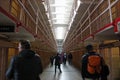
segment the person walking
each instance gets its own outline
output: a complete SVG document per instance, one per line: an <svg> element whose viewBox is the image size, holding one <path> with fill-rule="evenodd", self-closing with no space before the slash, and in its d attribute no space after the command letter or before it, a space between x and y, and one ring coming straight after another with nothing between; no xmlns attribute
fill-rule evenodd
<svg viewBox="0 0 120 80"><path fill-rule="evenodd" d="M102 61L103 58L98 54L99 53L94 52L93 47L92 45L87 45L86 48L87 53L85 53L82 57L82 71L81 72L83 80L85 80L87 78L94 80L99 80L99 79L101 75Z"/></svg>
<svg viewBox="0 0 120 80"><path fill-rule="evenodd" d="M61 72L61 58L57 52L57 55L54 57L55 61L55 75L56 73L56 72L57 66L61 74L62 70Z"/></svg>
<svg viewBox="0 0 120 80"><path fill-rule="evenodd" d="M72 64L72 61L73 57L71 53L69 53L68 56L68 63L71 64Z"/></svg>
<svg viewBox="0 0 120 80"><path fill-rule="evenodd" d="M65 52L63 55L63 62L65 66L66 64L67 56Z"/></svg>
<svg viewBox="0 0 120 80"><path fill-rule="evenodd" d="M51 56L50 59L51 66L53 66L54 58L54 56Z"/></svg>
<svg viewBox="0 0 120 80"><path fill-rule="evenodd" d="M40 80L40 77L39 76L43 71L41 60L39 56L37 55L36 54L34 51L30 50L31 48L30 43L28 41L24 40L20 40L18 50L19 50L19 54L15 56L11 59L10 65L7 71L6 70L6 75L7 79L12 80L12 79L17 80Z"/></svg>

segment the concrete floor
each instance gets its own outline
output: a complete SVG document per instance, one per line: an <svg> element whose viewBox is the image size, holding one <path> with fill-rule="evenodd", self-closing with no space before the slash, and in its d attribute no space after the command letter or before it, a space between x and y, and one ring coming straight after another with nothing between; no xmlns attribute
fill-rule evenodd
<svg viewBox="0 0 120 80"><path fill-rule="evenodd" d="M41 78L41 80L82 80L80 71L76 69L76 68L71 65L67 64L65 65L61 64L61 68L62 72L61 74L57 68L57 71L55 75L55 72L54 67L56 66L52 65L54 66L48 66L40 76Z"/></svg>

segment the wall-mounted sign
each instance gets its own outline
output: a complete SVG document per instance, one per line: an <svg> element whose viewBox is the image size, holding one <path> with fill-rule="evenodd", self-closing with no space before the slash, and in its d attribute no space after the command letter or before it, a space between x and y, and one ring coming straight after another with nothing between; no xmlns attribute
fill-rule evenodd
<svg viewBox="0 0 120 80"><path fill-rule="evenodd" d="M15 32L15 26L6 26L0 25L0 32Z"/></svg>

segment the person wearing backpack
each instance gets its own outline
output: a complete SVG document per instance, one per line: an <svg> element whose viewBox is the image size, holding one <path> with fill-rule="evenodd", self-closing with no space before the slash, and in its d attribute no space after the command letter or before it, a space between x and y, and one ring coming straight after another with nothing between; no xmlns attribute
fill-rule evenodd
<svg viewBox="0 0 120 80"><path fill-rule="evenodd" d="M20 40L18 49L20 53L12 58L10 63L10 67L9 65L7 72L6 70L6 75L7 79L11 80L15 79L13 80L40 80L40 77L39 76L43 71L41 60L40 58L34 51L30 50L31 47L29 42L25 40Z"/></svg>
<svg viewBox="0 0 120 80"><path fill-rule="evenodd" d="M85 80L85 78L88 78L94 80L99 80L99 79L101 75L101 71L102 65L101 66L102 62L102 57L97 53L93 51L93 46L91 45L87 45L86 48L87 53L85 53L82 57L82 71L81 72L83 80Z"/></svg>

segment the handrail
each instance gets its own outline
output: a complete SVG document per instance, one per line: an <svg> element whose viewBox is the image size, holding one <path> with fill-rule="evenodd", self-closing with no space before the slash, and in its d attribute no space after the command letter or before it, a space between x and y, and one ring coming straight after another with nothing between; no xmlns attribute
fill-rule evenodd
<svg viewBox="0 0 120 80"><path fill-rule="evenodd" d="M85 15L87 12L89 8L92 4L94 1L95 0L93 0L89 6L86 11L83 15L80 20L76 26L77 26L78 26L82 19ZM70 33L73 34L73 33L74 32ZM78 27L76 27L76 28L77 28Z"/></svg>
<svg viewBox="0 0 120 80"><path fill-rule="evenodd" d="M96 6L96 8L94 8L94 9L87 18L82 24L82 26L85 22L91 15L92 14L103 1L103 0ZM78 26L82 19L83 18L89 9L89 8L92 4L94 1L94 0L93 1L89 7L87 9L84 15L84 16L83 15L81 19L78 23L77 26ZM98 16L97 17L97 18L102 15L102 14ZM89 23L88 28L89 26L89 25L92 23ZM81 27L77 30L79 31L79 30ZM95 17L94 22L96 19ZM72 39L71 42L69 43L72 43ZM79 33L78 37L80 35ZM72 35L72 37L71 40L73 37ZM103 13L104 13L104 12L103 11ZM93 24L93 21L92 22ZM85 30L85 29L84 28L84 30ZM82 32L83 32L83 31L82 30ZM72 31L72 33L73 33L73 32ZM75 37L75 39L76 39L76 38Z"/></svg>
<svg viewBox="0 0 120 80"><path fill-rule="evenodd" d="M81 31L84 32L92 23L102 15L108 10L109 10L109 7L107 8L100 14L87 26L84 30ZM114 4L117 2L116 0ZM78 37L80 35L79 33ZM91 34L92 34L92 33L91 32Z"/></svg>
<svg viewBox="0 0 120 80"><path fill-rule="evenodd" d="M95 0L93 0L89 6L86 11L83 15L80 20L76 26L80 26L79 25L80 21L81 23L82 17L83 19L85 15L88 11L94 1ZM82 26L83 24L84 26L84 24L91 14L89 15L88 15L87 19L82 23L81 27L78 28L78 32ZM95 10L101 3L98 3L100 4L96 6L96 8L94 8L94 9L92 12L96 11ZM102 2L104 0L100 1ZM70 33L73 34L73 33L74 32ZM77 28L78 27L76 27L76 28ZM74 30L75 32L75 29Z"/></svg>
<svg viewBox="0 0 120 80"><path fill-rule="evenodd" d="M84 32L91 24L103 14L109 9L109 7L107 8L99 15L86 27L82 32ZM117 1L114 2L114 3L115 4ZM94 12L96 10L91 11ZM88 17L89 19L90 14ZM96 6L95 10L97 8ZM84 21L85 22L87 19ZM84 23L81 25L82 26ZM112 3L112 5L113 5L113 4ZM91 12L91 14L92 14L92 13ZM92 34L92 33L91 32L91 34ZM79 35L78 34L78 36L79 36Z"/></svg>
<svg viewBox="0 0 120 80"><path fill-rule="evenodd" d="M88 25L89 26L85 28L84 30L86 30L88 28L91 23ZM108 10L105 10L101 13L106 13L104 12ZM74 39L75 40L80 34ZM102 14L98 16L96 17L98 17L102 15ZM95 22L96 19L98 18L94 19ZM88 17L89 19L90 14ZM72 42L73 41L69 42L72 43ZM93 21L92 22L93 24ZM78 31L79 31L79 30L78 29ZM82 30L82 32L83 32L83 31Z"/></svg>
<svg viewBox="0 0 120 80"><path fill-rule="evenodd" d="M18 0L20 4L30 17L34 23L36 23L32 16L31 15L22 3ZM47 37L45 38L49 39ZM40 19L39 18L39 20L40 20ZM45 35L44 34L44 36L45 36ZM49 41L50 40L48 40L48 41Z"/></svg>
<svg viewBox="0 0 120 80"><path fill-rule="evenodd" d="M17 1L20 3L20 4L30 17L33 22L36 23L35 21L31 15L28 11L20 0Z"/></svg>
<svg viewBox="0 0 120 80"><path fill-rule="evenodd" d="M41 15L41 11L39 9L38 7L38 11L39 11L42 18L44 22L44 24L41 24L45 26L46 25L47 26L45 23L43 16ZM43 27L46 33L47 33L47 32L44 27ZM35 2L35 3L37 6L39 5ZM47 37L46 35L46 37L48 40L49 42L49 39ZM40 19L39 17L40 22L42 23ZM47 27L46 26L46 28L47 28ZM51 40L50 39L50 41L51 41Z"/></svg>
<svg viewBox="0 0 120 80"><path fill-rule="evenodd" d="M15 23L17 24L18 23L17 19L12 16L12 15L7 12L0 6L0 12L4 14L8 17Z"/></svg>
<svg viewBox="0 0 120 80"><path fill-rule="evenodd" d="M34 8L31 3L30 0L27 0L32 8L36 16L38 14L36 13Z"/></svg>
<svg viewBox="0 0 120 80"><path fill-rule="evenodd" d="M38 27L47 39L48 39L47 36L46 36L44 31L40 29L42 28ZM39 21L40 21L39 15L38 17ZM49 40L47 41L49 42ZM51 44L49 44L49 45L50 45Z"/></svg>
<svg viewBox="0 0 120 80"><path fill-rule="evenodd" d="M88 11L94 1L95 0L93 0L89 6L86 11L83 15L80 20L76 26L77 26L78 26L82 19L82 17L83 19L85 15ZM71 33L72 35L75 30L74 28L74 31ZM82 23L83 25L86 20ZM80 26L78 30L81 28ZM86 17L89 18L89 17L90 16ZM96 7L97 7L97 6L96 5ZM77 28L78 27L76 27L76 28Z"/></svg>
<svg viewBox="0 0 120 80"><path fill-rule="evenodd" d="M43 26L47 25L45 23L43 16L41 16L44 22L44 23L41 22L40 17L39 20L40 22L42 23ZM36 10L33 7L30 1L28 0L31 6L33 8L34 11ZM45 33L43 32L44 36L46 36L46 38L48 39L49 42L49 39L47 35L45 35ZM48 34L44 27L43 27L45 32ZM38 7L37 3L36 3L36 0L35 3L37 6ZM51 39L50 41L52 41ZM39 12L42 13L39 11ZM46 27L46 28L48 28ZM40 29L42 31L41 29ZM39 9L39 8L38 8ZM48 30L48 29L47 29Z"/></svg>

